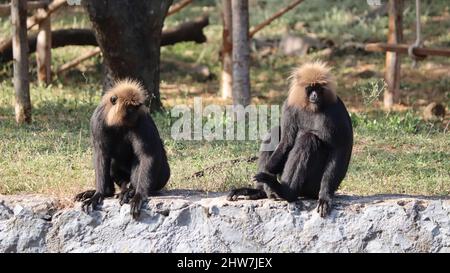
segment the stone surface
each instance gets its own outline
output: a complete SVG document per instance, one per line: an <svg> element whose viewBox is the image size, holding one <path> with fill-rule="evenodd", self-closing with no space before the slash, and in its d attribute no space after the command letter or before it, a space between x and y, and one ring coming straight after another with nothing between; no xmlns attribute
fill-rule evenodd
<svg viewBox="0 0 450 273"><path fill-rule="evenodd" d="M289 204L283 201L266 200L227 202L223 193L208 194L191 191L169 191L159 196L152 197L138 221L133 220L129 213L129 205L119 206L117 199L106 200L101 210L88 214L81 211L79 203L72 208L58 210L58 201L40 196L0 196L0 252L450 252L450 200L446 198L383 195L370 197L338 196L330 216L324 219L319 217L315 210L316 200L302 200Z"/></svg>

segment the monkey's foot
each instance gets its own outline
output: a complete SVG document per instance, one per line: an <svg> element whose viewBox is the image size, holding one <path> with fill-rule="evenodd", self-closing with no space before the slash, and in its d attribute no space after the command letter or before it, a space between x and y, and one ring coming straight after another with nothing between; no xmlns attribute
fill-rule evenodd
<svg viewBox="0 0 450 273"><path fill-rule="evenodd" d="M238 189L234 189L230 191L226 198L229 201L235 201L241 196L248 200L255 200L267 198L266 194L263 190L250 188L240 188Z"/></svg>
<svg viewBox="0 0 450 273"><path fill-rule="evenodd" d="M80 193L75 196L74 199L75 202L79 202L84 201L93 197L96 191L94 190L88 190L84 192L82 192Z"/></svg>
<svg viewBox="0 0 450 273"><path fill-rule="evenodd" d="M229 193L226 198L229 201L236 201L238 199L239 195L238 190L240 189L232 189Z"/></svg>
<svg viewBox="0 0 450 273"><path fill-rule="evenodd" d="M118 196L119 202L121 206L124 204L128 204L130 202L131 198L133 198L135 194L135 190L130 188L126 189L128 190L125 190L118 194Z"/></svg>
<svg viewBox="0 0 450 273"><path fill-rule="evenodd" d="M324 199L320 198L319 198L318 202L317 211L321 217L326 217L331 211L332 206L331 203L331 199L327 198Z"/></svg>
<svg viewBox="0 0 450 273"><path fill-rule="evenodd" d="M130 212L133 218L136 220L139 218L141 208L144 201L144 199L140 193L135 193L133 197L130 202Z"/></svg>
<svg viewBox="0 0 450 273"><path fill-rule="evenodd" d="M92 197L87 199L83 201L82 206L82 210L87 213L89 213L90 209L92 211L97 209L98 205L99 205L103 202L104 198L103 194L96 192L95 192Z"/></svg>

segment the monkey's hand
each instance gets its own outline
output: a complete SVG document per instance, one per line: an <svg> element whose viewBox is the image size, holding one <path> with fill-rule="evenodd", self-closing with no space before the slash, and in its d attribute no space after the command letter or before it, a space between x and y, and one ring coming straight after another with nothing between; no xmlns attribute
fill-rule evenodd
<svg viewBox="0 0 450 273"><path fill-rule="evenodd" d="M263 172L258 172L253 178L253 180L257 182L266 184L271 185L275 182L273 181L277 181L277 177L274 175L269 173Z"/></svg>
<svg viewBox="0 0 450 273"><path fill-rule="evenodd" d="M331 211L332 207L332 201L330 197L319 197L317 209L317 211L322 218L326 217Z"/></svg>
<svg viewBox="0 0 450 273"><path fill-rule="evenodd" d="M133 198L135 194L135 190L131 188L129 188L124 191L120 192L118 195L119 202L121 206L124 204L128 204L130 202L131 198Z"/></svg>
<svg viewBox="0 0 450 273"><path fill-rule="evenodd" d="M78 194L74 197L74 201L77 202L79 202L84 201L93 197L96 191L94 190L88 190L83 192L82 192Z"/></svg>
<svg viewBox="0 0 450 273"><path fill-rule="evenodd" d="M99 205L103 202L104 198L104 195L98 192L95 192L92 197L89 198L83 201L82 206L82 210L88 214L91 208L92 211L97 209L98 205Z"/></svg>
<svg viewBox="0 0 450 273"><path fill-rule="evenodd" d="M229 201L236 201L238 198L240 194L239 193L239 189L232 189L229 193L226 198Z"/></svg>
<svg viewBox="0 0 450 273"><path fill-rule="evenodd" d="M136 220L139 218L142 205L146 198L140 193L138 192L136 192L130 202L130 212L133 218Z"/></svg>

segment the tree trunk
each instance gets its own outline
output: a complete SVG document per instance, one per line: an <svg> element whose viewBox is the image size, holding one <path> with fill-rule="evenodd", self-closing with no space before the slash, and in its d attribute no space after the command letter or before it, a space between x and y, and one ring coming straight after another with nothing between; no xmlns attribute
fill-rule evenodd
<svg viewBox="0 0 450 273"><path fill-rule="evenodd" d="M243 105L245 106L249 104L251 99L250 94L249 60L250 55L249 42L249 21L248 0L232 0L232 39L233 48L232 53L233 61L233 105Z"/></svg>
<svg viewBox="0 0 450 273"><path fill-rule="evenodd" d="M26 27L27 5L27 0L13 0L11 3L11 16L13 39L12 38L13 54L13 59L14 77L13 81L15 92L15 112L16 122L20 124L23 123L31 123L31 104L29 88L28 54L27 31Z"/></svg>
<svg viewBox="0 0 450 273"><path fill-rule="evenodd" d="M385 78L387 85L387 87L384 93L384 105L385 109L391 109L393 105L398 99L399 92L400 86L400 54L393 52L386 52ZM390 0L388 5L389 13L389 21L388 44L398 44L402 42L403 36L402 24L403 4L403 0Z"/></svg>
<svg viewBox="0 0 450 273"><path fill-rule="evenodd" d="M222 64L221 81L220 86L221 94L223 99L227 99L232 97L232 19L231 0L222 0L222 20L223 24L222 41L222 46L220 54Z"/></svg>
<svg viewBox="0 0 450 273"><path fill-rule="evenodd" d="M148 93L147 103L152 111L159 110L162 108L159 90L159 74L161 34L165 16L172 2L171 0L136 1L128 0L114 1L100 0L94 1L83 1L90 18L99 45L103 53L105 63L111 72L112 78L116 80L128 77L138 80L142 82Z"/></svg>

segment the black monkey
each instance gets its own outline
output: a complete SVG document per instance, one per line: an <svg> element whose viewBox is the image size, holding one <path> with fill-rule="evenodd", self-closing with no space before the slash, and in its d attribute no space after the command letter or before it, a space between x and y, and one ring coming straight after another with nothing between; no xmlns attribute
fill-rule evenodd
<svg viewBox="0 0 450 273"><path fill-rule="evenodd" d="M258 173L254 178L256 182L256 189L244 188L232 190L228 196L228 200L235 200L240 196L245 196L249 199L257 199L271 197L279 197L290 202L294 201L300 196L318 199L318 205L317 210L323 218L331 211L331 202L334 194L346 174L351 156L353 144L353 132L351 120L344 104L335 94L335 84L329 68L324 63L318 62L304 64L296 69L291 76L289 95L283 106L281 126L273 128L263 144L269 143L270 138L281 133L281 139L274 151L261 151L258 165ZM279 183L277 176L281 179Z"/></svg>
<svg viewBox="0 0 450 273"><path fill-rule="evenodd" d="M90 123L92 143L93 142L96 189L80 193L75 197L75 201L83 201L83 209L87 211L91 208L95 210L105 197L110 197L114 195L114 182L122 189L119 195L120 203L130 203L132 216L136 219L139 215L141 206L149 194L162 189L168 182L170 175L170 170L163 144L156 126L144 104L145 98L144 88L138 82L128 79L117 82L103 97L100 104L93 113Z"/></svg>

